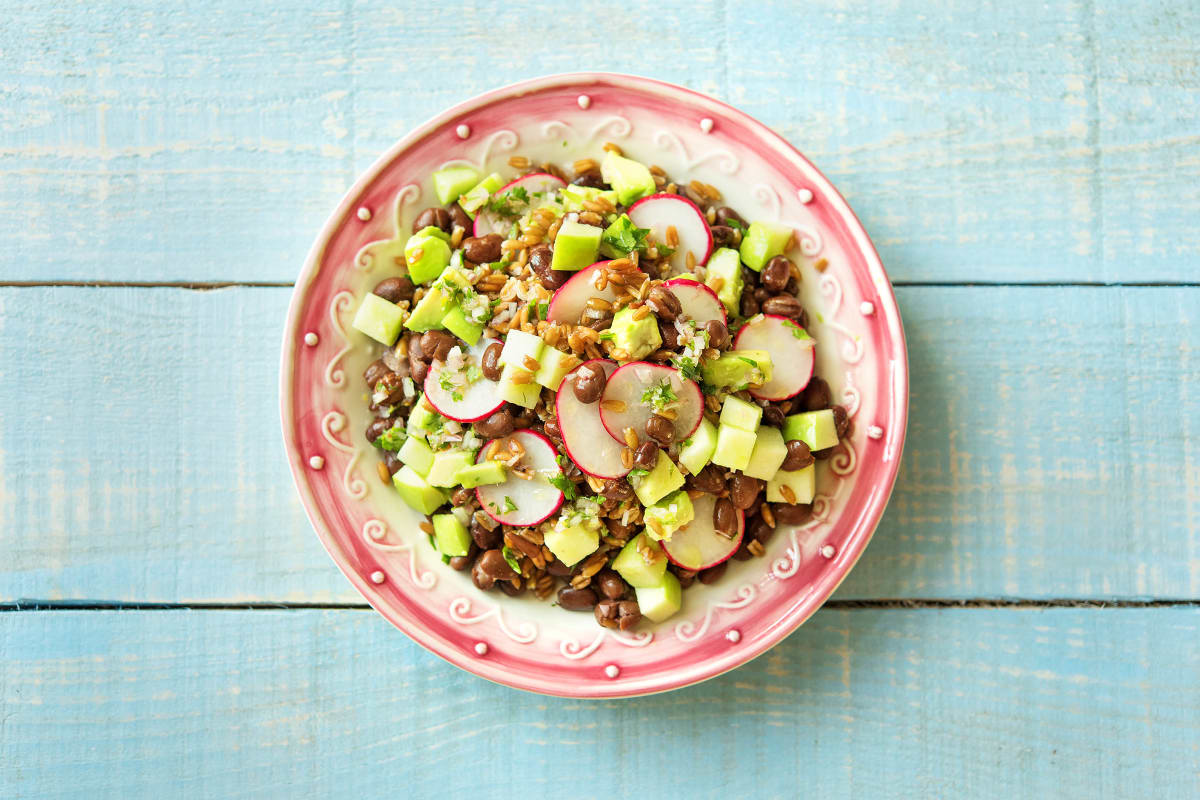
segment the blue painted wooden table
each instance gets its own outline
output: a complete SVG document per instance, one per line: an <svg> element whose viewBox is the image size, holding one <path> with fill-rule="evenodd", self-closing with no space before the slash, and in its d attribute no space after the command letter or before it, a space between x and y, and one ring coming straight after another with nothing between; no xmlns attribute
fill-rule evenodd
<svg viewBox="0 0 1200 800"><path fill-rule="evenodd" d="M1191 2L972 2L640 3L623 14L612 4L470 4L291 3L267 9L232 0L185 5L24 1L0 12L0 612L0 798L564 795L575 797L1195 797L1200 795L1200 31L1200 9ZM449 104L512 79L583 68L631 71L685 84L736 104L781 131L835 180L862 217L897 285L912 356L912 415L901 479L874 543L827 608L770 654L716 681L671 694L623 702L573 702L521 694L477 680L424 653L367 609L322 551L293 494L276 424L276 357L289 286L322 219L357 173L410 127Z"/></svg>

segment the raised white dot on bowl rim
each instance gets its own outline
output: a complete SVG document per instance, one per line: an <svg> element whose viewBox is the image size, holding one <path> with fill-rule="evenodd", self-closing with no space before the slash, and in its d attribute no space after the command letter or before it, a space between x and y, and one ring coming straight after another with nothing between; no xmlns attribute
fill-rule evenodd
<svg viewBox="0 0 1200 800"><path fill-rule="evenodd" d="M725 637L730 643L737 643L740 641L741 637L740 631L736 629L732 629L726 632Z"/></svg>
<svg viewBox="0 0 1200 800"><path fill-rule="evenodd" d="M305 344L311 347L316 346L319 342L319 338L317 334L313 332L306 333L304 338Z"/></svg>
<svg viewBox="0 0 1200 800"><path fill-rule="evenodd" d="M309 464L312 469L319 470L323 468L325 462L323 456L315 455L309 458Z"/></svg>
<svg viewBox="0 0 1200 800"><path fill-rule="evenodd" d="M860 305L860 312L866 316L870 316L874 314L875 310L874 304L870 301L864 300Z"/></svg>
<svg viewBox="0 0 1200 800"><path fill-rule="evenodd" d="M618 677L620 673L619 667L614 664L610 664L604 668L604 672L607 677L611 679L614 679Z"/></svg>
<svg viewBox="0 0 1200 800"><path fill-rule="evenodd" d="M591 97L585 94L578 95L577 102L578 106L582 109L588 109L591 103Z"/></svg>
<svg viewBox="0 0 1200 800"><path fill-rule="evenodd" d="M376 570L371 573L369 577L372 582L376 584L381 584L385 581L386 577L384 573L380 570Z"/></svg>
<svg viewBox="0 0 1200 800"><path fill-rule="evenodd" d="M474 650L477 655L482 656L486 655L488 653L489 649L488 645L484 642L480 641L482 642L477 642L474 646Z"/></svg>
<svg viewBox="0 0 1200 800"><path fill-rule="evenodd" d="M456 128L456 135L461 139L466 139L471 135L471 130L469 126L465 124L459 124Z"/></svg>
<svg viewBox="0 0 1200 800"><path fill-rule="evenodd" d="M365 221L369 221L372 217L372 212L366 206L357 208L357 216L360 220Z"/></svg>
<svg viewBox="0 0 1200 800"><path fill-rule="evenodd" d="M711 132L714 126L713 119L705 117L699 121L699 128L706 134Z"/></svg>
<svg viewBox="0 0 1200 800"><path fill-rule="evenodd" d="M835 547L831 545L827 544L820 549L820 554L827 559L831 558L835 555L836 551Z"/></svg>
<svg viewBox="0 0 1200 800"><path fill-rule="evenodd" d="M870 425L867 430L867 434L869 438L878 440L882 438L884 433L883 428L877 425Z"/></svg>
<svg viewBox="0 0 1200 800"><path fill-rule="evenodd" d="M811 190L807 188L802 188L797 191L797 196L800 201L805 204L812 203L814 196Z"/></svg>

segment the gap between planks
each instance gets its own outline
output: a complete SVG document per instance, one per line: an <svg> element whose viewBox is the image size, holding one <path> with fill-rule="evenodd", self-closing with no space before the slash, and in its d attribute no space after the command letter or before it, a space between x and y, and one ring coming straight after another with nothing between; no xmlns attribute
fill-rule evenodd
<svg viewBox="0 0 1200 800"><path fill-rule="evenodd" d="M203 291L231 288L294 288L295 282L285 281L117 281L95 280L32 281L0 281L0 288L45 288L66 287L89 288L167 288ZM1094 281L1001 282L977 281L902 281L892 281L892 286L898 288L1135 288L1200 288L1200 281L1116 281L1112 282Z"/></svg>
<svg viewBox="0 0 1200 800"><path fill-rule="evenodd" d="M1182 608L1200 608L1200 599L1170 598L1140 600L1056 599L1038 600L1015 598L832 600L823 605L823 609L842 610L992 609L1032 610L1062 608L1119 609ZM32 599L23 599L13 602L0 603L0 613L75 611L168 611L183 610L206 611L240 611L371 610L371 606L364 603L306 603L300 602L190 603L100 601L47 601Z"/></svg>

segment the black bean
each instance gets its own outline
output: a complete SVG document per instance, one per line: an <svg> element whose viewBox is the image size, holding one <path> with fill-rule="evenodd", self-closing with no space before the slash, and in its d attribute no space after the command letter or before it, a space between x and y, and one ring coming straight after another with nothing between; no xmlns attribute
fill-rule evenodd
<svg viewBox="0 0 1200 800"><path fill-rule="evenodd" d="M802 403L805 411L815 411L829 408L832 402L831 391L826 381L819 377L813 377L806 387L802 395Z"/></svg>
<svg viewBox="0 0 1200 800"><path fill-rule="evenodd" d="M511 414L505 407L485 419L474 423L473 428L478 435L487 439L492 439L506 436L511 433L515 428L514 420Z"/></svg>
<svg viewBox="0 0 1200 800"><path fill-rule="evenodd" d="M767 314L783 316L793 320L798 320L803 310L798 299L788 295L780 295L766 299L761 306L762 311Z"/></svg>
<svg viewBox="0 0 1200 800"><path fill-rule="evenodd" d="M688 488L712 494L719 494L725 487L725 481L720 471L714 466L710 465L705 467L697 474L688 477L686 484Z"/></svg>
<svg viewBox="0 0 1200 800"><path fill-rule="evenodd" d="M811 517L811 504L801 504L791 505L784 503L772 503L770 507L777 524L790 525L799 525L808 521Z"/></svg>
<svg viewBox="0 0 1200 800"><path fill-rule="evenodd" d="M573 390L576 398L582 403L588 404L597 402L600 398L606 385L606 376L603 367L596 363L588 363L579 368L574 377Z"/></svg>
<svg viewBox="0 0 1200 800"><path fill-rule="evenodd" d="M381 435L393 426L394 420L390 418L375 418L367 427L365 431L365 436L368 442L373 444Z"/></svg>
<svg viewBox="0 0 1200 800"><path fill-rule="evenodd" d="M849 432L851 423L845 408L840 405L834 405L832 408L835 424L836 432L839 439L845 438Z"/></svg>
<svg viewBox="0 0 1200 800"><path fill-rule="evenodd" d="M722 350L730 347L730 337L727 326L723 322L714 319L705 323L704 328L708 336L708 347Z"/></svg>
<svg viewBox="0 0 1200 800"><path fill-rule="evenodd" d="M481 371L484 377L493 381L499 381L502 370L498 362L503 346L500 342L492 342L485 350L481 360Z"/></svg>
<svg viewBox="0 0 1200 800"><path fill-rule="evenodd" d="M715 248L728 247L735 247L738 243L738 234L733 227L722 225L713 225L711 228L711 234L713 238L713 244Z"/></svg>
<svg viewBox="0 0 1200 800"><path fill-rule="evenodd" d="M479 558L478 565L481 570L495 580L507 580L518 576L504 558L500 549L491 549L484 552Z"/></svg>
<svg viewBox="0 0 1200 800"><path fill-rule="evenodd" d="M729 207L721 207L716 210L715 215L716 223L724 225L728 225L731 220L737 223L743 228L748 227L745 221L737 211Z"/></svg>
<svg viewBox="0 0 1200 800"><path fill-rule="evenodd" d="M402 301L411 301L414 293L414 285L408 275L384 279L375 286L373 293L392 303L398 303Z"/></svg>
<svg viewBox="0 0 1200 800"><path fill-rule="evenodd" d="M762 286L773 294L779 294L786 291L791 276L792 262L784 256L780 255L773 258L763 268L760 279Z"/></svg>
<svg viewBox="0 0 1200 800"><path fill-rule="evenodd" d="M659 450L659 446L652 441L644 441L635 449L633 459L634 467L646 470L650 470L654 468L657 463Z"/></svg>
<svg viewBox="0 0 1200 800"><path fill-rule="evenodd" d="M442 208L427 208L418 215L413 223L412 230L414 234L427 227L436 227L448 234L452 233L452 218L450 212Z"/></svg>
<svg viewBox="0 0 1200 800"><path fill-rule="evenodd" d="M661 446L666 447L673 443L675 438L675 427L673 422L665 417L655 413L646 421L645 428L646 436Z"/></svg>
<svg viewBox="0 0 1200 800"><path fill-rule="evenodd" d="M731 538L736 535L738 524L738 513L733 503L727 498L718 498L713 508L713 525L716 531Z"/></svg>
<svg viewBox="0 0 1200 800"><path fill-rule="evenodd" d="M574 185L592 188L607 188L607 184L605 184L599 174L594 172L587 172L576 176L571 182Z"/></svg>
<svg viewBox="0 0 1200 800"><path fill-rule="evenodd" d="M729 494L729 499L736 508L743 510L749 509L758 494L762 491L764 484L762 480L735 471L730 477L728 482Z"/></svg>
<svg viewBox="0 0 1200 800"><path fill-rule="evenodd" d="M787 442L787 455L780 468L785 471L794 471L802 469L812 464L814 461L810 448L806 443L800 440L792 440Z"/></svg>
<svg viewBox="0 0 1200 800"><path fill-rule="evenodd" d="M619 501L630 499L634 496L633 489L625 478L607 479L600 489L599 494L608 499Z"/></svg>
<svg viewBox="0 0 1200 800"><path fill-rule="evenodd" d="M502 238L499 234L491 233L481 237L472 237L465 239L462 243L465 260L475 264L491 263L500 260Z"/></svg>
<svg viewBox="0 0 1200 800"><path fill-rule="evenodd" d="M727 567L727 560L707 569L700 571L697 577L701 584L710 584L714 583L722 577Z"/></svg>
<svg viewBox="0 0 1200 800"><path fill-rule="evenodd" d="M446 232L452 235L454 227L461 227L464 232L472 232L474 225L473 221L463 208L456 203L451 203L447 209L451 219L451 223L450 227Z"/></svg>
<svg viewBox="0 0 1200 800"><path fill-rule="evenodd" d="M760 307L758 302L754 297L752 292L746 291L741 295L739 309L742 317L749 318L759 313Z"/></svg>
<svg viewBox="0 0 1200 800"><path fill-rule="evenodd" d="M553 254L550 245L543 243L532 248L529 253L529 261L531 268L538 278L543 287L552 291L561 287L574 273L551 268Z"/></svg>
<svg viewBox="0 0 1200 800"><path fill-rule="evenodd" d="M646 301L650 308L660 320L670 322L675 320L682 310L680 302L673 292L660 285L651 289Z"/></svg>
<svg viewBox="0 0 1200 800"><path fill-rule="evenodd" d="M385 375L390 371L381 358L369 364L363 374L365 383L373 390L376 383Z"/></svg>
<svg viewBox="0 0 1200 800"><path fill-rule="evenodd" d="M662 349L673 351L679 349L679 333L676 325L672 322L665 322L660 320L658 324L660 335L662 342Z"/></svg>
<svg viewBox="0 0 1200 800"><path fill-rule="evenodd" d="M576 589L568 585L561 588L558 593L558 602L561 608L571 611L584 611L591 610L596 604L598 599L595 591L589 588Z"/></svg>
<svg viewBox="0 0 1200 800"><path fill-rule="evenodd" d="M440 330L431 330L424 333L421 339L421 345L422 351L433 359L445 362L450 350L458 343L455 336Z"/></svg>
<svg viewBox="0 0 1200 800"><path fill-rule="evenodd" d="M601 594L606 598L612 600L617 600L624 596L628 590L628 588L625 583L615 571L606 569L598 573L595 577L593 583L598 586Z"/></svg>
<svg viewBox="0 0 1200 800"><path fill-rule="evenodd" d="M502 533L499 527L495 529L489 529L476 520L472 520L470 531L471 536L475 544L482 550L489 550L499 548L502 543Z"/></svg>
<svg viewBox="0 0 1200 800"><path fill-rule="evenodd" d="M623 600L618 603L618 628L622 631L627 631L633 628L641 620L641 616L640 608L637 602L633 600Z"/></svg>

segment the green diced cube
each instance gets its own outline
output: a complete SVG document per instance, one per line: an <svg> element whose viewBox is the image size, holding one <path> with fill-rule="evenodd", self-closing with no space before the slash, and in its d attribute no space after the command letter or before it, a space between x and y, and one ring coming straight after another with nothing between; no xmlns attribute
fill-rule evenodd
<svg viewBox="0 0 1200 800"><path fill-rule="evenodd" d="M714 290L730 315L740 315L740 300L744 286L741 270L740 256L737 251L727 248L719 248L710 257L706 267L706 284L711 288L718 286ZM716 284L718 278L721 284Z"/></svg>
<svg viewBox="0 0 1200 800"><path fill-rule="evenodd" d="M779 469L787 455L787 448L781 432L775 428L761 425L756 432L757 439L748 464L742 470L745 475L763 480L770 480Z"/></svg>
<svg viewBox="0 0 1200 800"><path fill-rule="evenodd" d="M417 436L409 435L396 455L402 463L411 467L415 472L423 477L427 476L433 464L434 454L425 441Z"/></svg>
<svg viewBox="0 0 1200 800"><path fill-rule="evenodd" d="M443 555L451 557L465 556L469 553L472 540L466 527L451 513L432 515L432 522L434 529L434 537L437 548Z"/></svg>
<svg viewBox="0 0 1200 800"><path fill-rule="evenodd" d="M478 182L480 174L474 169L467 166L452 166L434 172L432 176L435 193L440 204L445 205L457 199L460 195Z"/></svg>
<svg viewBox="0 0 1200 800"><path fill-rule="evenodd" d="M662 576L667 570L668 560L660 544L650 539L643 532L630 540L612 562L612 566L626 582L635 587L643 586L652 587L659 584Z"/></svg>
<svg viewBox="0 0 1200 800"><path fill-rule="evenodd" d="M782 487L787 486L790 490L795 504L807 504L812 503L815 495L815 463L796 471L778 471L773 478L767 482L766 493L766 499L770 502L779 502L788 503L789 499L784 494Z"/></svg>
<svg viewBox="0 0 1200 800"><path fill-rule="evenodd" d="M613 187L621 204L628 206L640 198L656 193L656 185L648 168L641 163L609 151L602 160L601 167L602 179Z"/></svg>
<svg viewBox="0 0 1200 800"><path fill-rule="evenodd" d="M469 345L474 345L482 335L484 329L484 325L473 322L467 319L461 307L456 306L449 309L441 320L442 327L464 341Z"/></svg>
<svg viewBox="0 0 1200 800"><path fill-rule="evenodd" d="M719 419L720 425L732 427L751 432L756 431L760 423L763 411L758 405L741 399L733 395L729 395L724 399Z"/></svg>
<svg viewBox="0 0 1200 800"><path fill-rule="evenodd" d="M503 463L496 461L483 461L460 469L456 476L456 480L465 488L473 488L484 485L492 485L502 483L507 479L507 470Z"/></svg>
<svg viewBox="0 0 1200 800"><path fill-rule="evenodd" d="M405 259L410 279L416 284L427 283L438 277L450 262L451 250L443 232L438 228L427 227L409 238L405 246Z"/></svg>
<svg viewBox="0 0 1200 800"><path fill-rule="evenodd" d="M695 515L693 504L685 491L676 491L651 506L646 508L643 515L646 526L646 535L653 540L669 540L673 533L693 520Z"/></svg>
<svg viewBox="0 0 1200 800"><path fill-rule="evenodd" d="M631 476L629 480L640 502L645 506L652 505L670 493L684 485L685 479L678 469L665 452L660 449L655 467L643 476Z"/></svg>
<svg viewBox="0 0 1200 800"><path fill-rule="evenodd" d="M712 459L713 463L732 469L743 470L749 462L757 439L755 434L729 425L722 424L718 426L717 444Z"/></svg>
<svg viewBox="0 0 1200 800"><path fill-rule="evenodd" d="M542 352L540 358L540 367L534 377L535 382L553 391L557 391L565 375L579 363L578 359L571 355L547 346Z"/></svg>
<svg viewBox="0 0 1200 800"><path fill-rule="evenodd" d="M473 465L475 459L471 453L460 450L448 450L434 453L432 465L426 479L431 486L446 488L454 487L458 485L456 476L461 469Z"/></svg>
<svg viewBox="0 0 1200 800"><path fill-rule="evenodd" d="M706 419L702 418L700 425L690 438L684 441L679 453L679 463L687 469L690 474L697 475L710 461L716 446L717 438L717 427Z"/></svg>
<svg viewBox="0 0 1200 800"><path fill-rule="evenodd" d="M625 306L616 313L609 329L606 333L610 335L615 351L626 351L618 360L625 361L636 361L657 350L663 344L655 314L648 314L640 319L635 319L636 310Z"/></svg>
<svg viewBox="0 0 1200 800"><path fill-rule="evenodd" d="M739 250L740 259L746 266L755 271L761 271L767 261L783 253L793 233L793 229L777 223L757 221L751 223L743 238Z"/></svg>
<svg viewBox="0 0 1200 800"><path fill-rule="evenodd" d="M440 489L430 486L426 480L418 474L408 465L404 465L393 477L393 484L406 504L423 514L430 514L445 503L448 499L448 494Z"/></svg>
<svg viewBox="0 0 1200 800"><path fill-rule="evenodd" d="M603 232L601 228L573 221L567 221L561 225L554 241L551 268L562 271L576 271L596 262L600 242Z"/></svg>
<svg viewBox="0 0 1200 800"><path fill-rule="evenodd" d="M514 379L517 374L529 375L528 371L523 367L510 364L502 367L500 379L497 386L497 392L500 398L506 401L527 408L534 408L540 396L542 387L531 379L525 383L516 383Z"/></svg>
<svg viewBox="0 0 1200 800"><path fill-rule="evenodd" d="M785 420L783 430L784 438L789 441L794 440L804 441L812 451L822 450L837 445L838 441L834 417L832 409L823 409L818 411L804 412L788 416Z"/></svg>
<svg viewBox="0 0 1200 800"><path fill-rule="evenodd" d="M351 326L384 345L391 346L397 339L405 319L405 311L398 306L372 293L365 296L356 313Z"/></svg>
<svg viewBox="0 0 1200 800"><path fill-rule="evenodd" d="M650 587L635 587L636 598L643 617L653 622L661 622L678 612L682 603L682 589L678 579L672 572L664 572L658 584Z"/></svg>
<svg viewBox="0 0 1200 800"><path fill-rule="evenodd" d="M583 524L568 526L561 530L552 529L544 534L544 540L545 544L558 560L568 567L572 566L595 551L599 544L599 537L598 530Z"/></svg>

